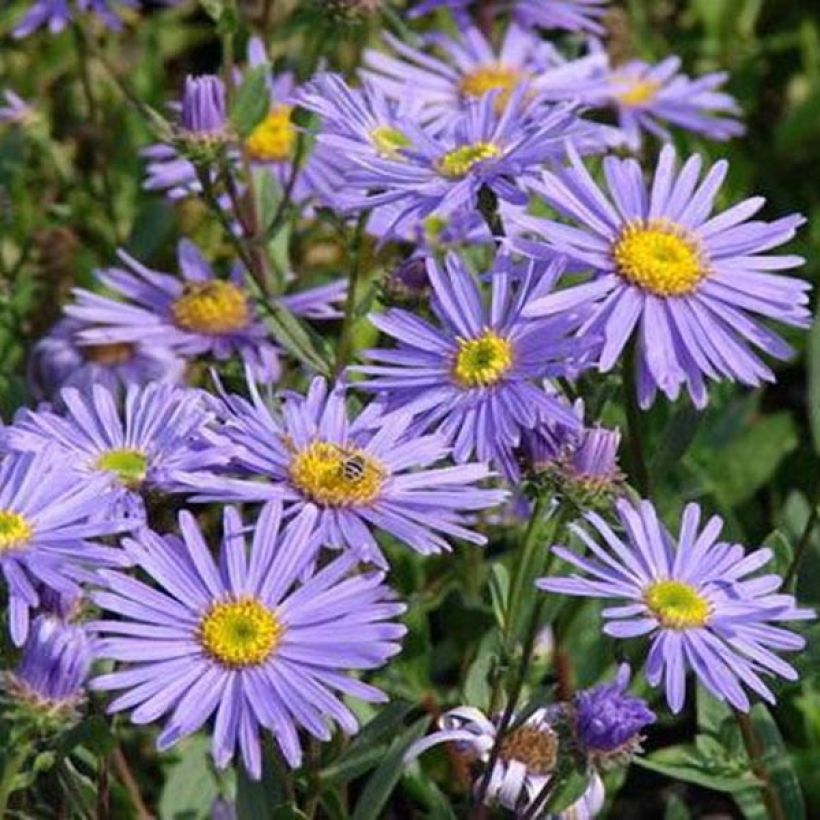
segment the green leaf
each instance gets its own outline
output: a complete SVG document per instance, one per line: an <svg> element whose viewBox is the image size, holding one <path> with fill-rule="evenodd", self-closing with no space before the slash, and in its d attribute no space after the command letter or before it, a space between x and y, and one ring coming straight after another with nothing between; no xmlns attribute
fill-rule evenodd
<svg viewBox="0 0 820 820"><path fill-rule="evenodd" d="M589 775L585 772L574 769L566 776L547 802L546 807L548 807L550 816L560 814L570 807L584 795L589 785Z"/></svg>
<svg viewBox="0 0 820 820"><path fill-rule="evenodd" d="M285 802L285 797L280 778L273 764L273 750L267 742L263 747L263 769L261 778L257 780L251 779L243 765L237 765L236 811L238 820L279 820L277 811L289 809L290 804Z"/></svg>
<svg viewBox="0 0 820 820"><path fill-rule="evenodd" d="M113 750L116 741L106 720L101 715L91 715L75 726L61 738L59 750L62 755L68 754L78 746L83 746L97 756L106 756Z"/></svg>
<svg viewBox="0 0 820 820"><path fill-rule="evenodd" d="M664 816L664 820L690 820L691 815L685 803L680 798L673 794L667 798Z"/></svg>
<svg viewBox="0 0 820 820"><path fill-rule="evenodd" d="M241 138L247 137L264 118L267 114L269 109L269 96L267 88L267 83L270 71L269 65L264 63L249 70L237 92L230 111L230 119Z"/></svg>
<svg viewBox="0 0 820 820"><path fill-rule="evenodd" d="M308 368L327 377L331 376L331 368L326 359L321 355L308 332L290 311L281 305L269 304L263 307L263 317L273 333L276 340L292 355Z"/></svg>
<svg viewBox="0 0 820 820"><path fill-rule="evenodd" d="M169 767L159 802L159 815L162 820L195 820L209 817L213 802L219 795L219 789L210 758L210 740L204 735L194 735L180 743L176 748L179 760Z"/></svg>
<svg viewBox="0 0 820 820"><path fill-rule="evenodd" d="M355 807L351 820L378 820L391 794L401 778L404 765L404 757L410 746L424 735L431 719L426 716L419 719L394 740L381 764L370 777Z"/></svg>
<svg viewBox="0 0 820 820"><path fill-rule="evenodd" d="M762 545L768 547L774 552L774 558L769 564L767 570L783 577L786 573L791 564L794 551L791 543L787 537L779 530L775 530L767 536Z"/></svg>
<svg viewBox="0 0 820 820"><path fill-rule="evenodd" d="M809 335L807 350L807 409L813 440L815 452L820 453L820 314L815 319Z"/></svg>
<svg viewBox="0 0 820 820"><path fill-rule="evenodd" d="M760 785L756 779L748 775L740 777L708 774L699 764L697 758L692 757L692 762L688 764L665 763L655 759L643 757L636 757L632 763L641 767L667 776L671 778L681 780L721 792L728 793L741 792Z"/></svg>
<svg viewBox="0 0 820 820"><path fill-rule="evenodd" d="M675 408L662 433L654 450L649 467L650 474L657 480L665 475L674 468L689 448L697 433L699 425L704 416L703 412L698 410L687 400L683 400Z"/></svg>

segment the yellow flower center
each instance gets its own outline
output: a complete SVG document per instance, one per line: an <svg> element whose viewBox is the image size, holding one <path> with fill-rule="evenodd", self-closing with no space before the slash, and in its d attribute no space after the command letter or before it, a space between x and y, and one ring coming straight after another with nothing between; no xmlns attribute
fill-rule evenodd
<svg viewBox="0 0 820 820"><path fill-rule="evenodd" d="M252 158L262 162L283 162L289 160L293 153L297 137L297 132L291 120L292 107L287 105L279 105L272 108L264 120L251 132L246 141L246 146Z"/></svg>
<svg viewBox="0 0 820 820"><path fill-rule="evenodd" d="M382 126L373 130L370 135L373 143L378 153L383 156L391 158L396 158L399 154L400 150L411 146L411 142L400 130L387 126Z"/></svg>
<svg viewBox="0 0 820 820"><path fill-rule="evenodd" d="M247 597L214 604L200 622L198 634L202 646L207 653L225 666L237 668L261 664L273 653L281 640L284 628L274 613L256 599Z"/></svg>
<svg viewBox="0 0 820 820"><path fill-rule="evenodd" d="M623 230L613 246L613 255L619 274L632 283L658 296L682 296L692 292L708 271L696 240L685 231L673 224L657 220L646 222L633 222Z"/></svg>
<svg viewBox="0 0 820 820"><path fill-rule="evenodd" d="M473 339L460 339L458 343L459 348L454 362L453 373L456 381L464 388L486 387L497 383L513 365L513 351L511 342L488 329L480 337Z"/></svg>
<svg viewBox="0 0 820 820"><path fill-rule="evenodd" d="M147 456L138 450L130 449L116 449L103 453L96 462L96 467L101 470L109 471L115 473L124 485L132 487L139 485L144 479L147 473L148 463Z"/></svg>
<svg viewBox="0 0 820 820"><path fill-rule="evenodd" d="M454 179L464 177L477 163L499 157L502 150L494 143L479 142L474 144L462 146L446 153L437 160L437 168L443 176Z"/></svg>
<svg viewBox="0 0 820 820"><path fill-rule="evenodd" d="M659 83L649 80L641 80L633 82L624 80L625 90L615 94L617 100L623 105L627 107L637 107L645 105L651 102L661 87Z"/></svg>
<svg viewBox="0 0 820 820"><path fill-rule="evenodd" d="M0 552L11 550L21 546L31 538L33 534L32 528L23 515L7 510L0 510Z"/></svg>
<svg viewBox="0 0 820 820"><path fill-rule="evenodd" d="M344 448L328 442L315 441L306 448L295 453L289 468L291 480L295 486L314 501L325 506L340 507L368 504L379 496L385 475L384 468L360 450L353 448Z"/></svg>
<svg viewBox="0 0 820 820"><path fill-rule="evenodd" d="M672 629L685 629L705 626L709 619L710 606L707 600L691 585L680 581L668 580L653 583L645 591L644 598L647 605L663 626Z"/></svg>
<svg viewBox="0 0 820 820"><path fill-rule="evenodd" d="M522 79L521 72L500 64L492 64L477 69L468 74L461 80L460 89L462 96L470 98L481 98L490 91L501 90L495 101L495 107L497 114L506 107L511 95Z"/></svg>
<svg viewBox="0 0 820 820"><path fill-rule="evenodd" d="M123 342L119 343L114 343L85 346L82 350L85 360L106 366L114 366L128 363L133 358L135 351L135 347L132 343Z"/></svg>
<svg viewBox="0 0 820 820"><path fill-rule="evenodd" d="M183 293L171 306L171 311L174 321L178 327L193 332L218 335L231 333L245 328L249 321L249 310L246 296L237 286L229 282L220 280L213 280L206 282L187 284Z"/></svg>
<svg viewBox="0 0 820 820"><path fill-rule="evenodd" d="M506 733L500 745L499 758L508 763L514 760L524 764L531 775L548 775L554 768L557 760L558 748L558 739L555 733L547 729L540 729L534 726L525 725Z"/></svg>

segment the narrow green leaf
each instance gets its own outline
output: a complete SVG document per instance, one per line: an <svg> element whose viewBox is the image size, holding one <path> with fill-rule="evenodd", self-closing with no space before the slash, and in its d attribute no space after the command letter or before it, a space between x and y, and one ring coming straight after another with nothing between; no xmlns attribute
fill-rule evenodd
<svg viewBox="0 0 820 820"><path fill-rule="evenodd" d="M807 399L808 405L807 409L813 440L815 452L820 453L820 314L815 319L810 331L807 350ZM820 110L819 102L817 110ZM817 99L820 101L820 94Z"/></svg>
<svg viewBox="0 0 820 820"><path fill-rule="evenodd" d="M244 79L237 92L230 111L230 119L240 137L247 137L268 113L269 105L269 96L267 88L267 82L270 69L269 65L265 63L254 67L247 72Z"/></svg>
<svg viewBox="0 0 820 820"><path fill-rule="evenodd" d="M202 735L194 735L180 743L176 749L178 760L168 768L164 785L159 802L159 815L162 820L177 820L209 817L212 805L219 794L219 786L213 772L212 764L209 756L210 742L208 738Z"/></svg>
<svg viewBox="0 0 820 820"><path fill-rule="evenodd" d="M663 763L649 758L636 757L632 763L641 767L667 776L671 778L685 781L724 793L733 793L755 788L760 785L757 780L750 776L737 777L733 776L712 775L706 772L693 760L692 764L688 765Z"/></svg>
<svg viewBox="0 0 820 820"><path fill-rule="evenodd" d="M665 427L651 458L649 469L651 475L657 480L667 474L680 460L687 451L697 433L699 425L704 415L702 411L697 410L688 400L684 400L676 406Z"/></svg>

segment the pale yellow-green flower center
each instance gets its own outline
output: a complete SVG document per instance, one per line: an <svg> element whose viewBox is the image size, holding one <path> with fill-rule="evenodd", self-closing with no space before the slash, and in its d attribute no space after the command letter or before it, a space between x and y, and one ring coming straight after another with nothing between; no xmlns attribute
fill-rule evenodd
<svg viewBox="0 0 820 820"><path fill-rule="evenodd" d="M380 126L372 131L370 135L372 141L378 153L385 157L394 158L398 156L401 149L410 147L412 143L407 136L397 129L387 126Z"/></svg>
<svg viewBox="0 0 820 820"><path fill-rule="evenodd" d="M291 120L292 107L288 105L278 105L271 109L266 117L251 133L246 140L246 146L252 158L261 162L283 162L289 160L293 154L297 137L297 131Z"/></svg>
<svg viewBox="0 0 820 820"><path fill-rule="evenodd" d="M201 645L210 656L226 666L236 668L261 664L268 659L280 643L284 628L273 612L255 598L244 597L237 600L215 603L200 622L198 634Z"/></svg>
<svg viewBox="0 0 820 820"><path fill-rule="evenodd" d="M145 479L148 467L148 460L146 454L134 449L114 449L103 453L98 459L95 466L99 469L112 472L116 474L122 483L128 486L137 486Z"/></svg>
<svg viewBox="0 0 820 820"><path fill-rule="evenodd" d="M328 442L316 441L305 448L294 453L289 470L291 480L296 487L314 501L325 506L338 507L368 504L379 496L385 476L384 468L372 458L357 448L344 448Z"/></svg>
<svg viewBox="0 0 820 820"><path fill-rule="evenodd" d="M33 531L31 526L23 515L7 510L0 510L0 552L4 552L8 550L12 550L26 543L33 536Z"/></svg>
<svg viewBox="0 0 820 820"><path fill-rule="evenodd" d="M463 387L471 388L491 386L501 380L513 365L513 350L511 342L488 329L479 337L472 339L459 339L453 370L454 379Z"/></svg>
<svg viewBox="0 0 820 820"><path fill-rule="evenodd" d="M624 90L616 93L616 99L623 105L627 107L637 107L645 105L652 101L661 87L659 83L649 80L640 80L626 83Z"/></svg>
<svg viewBox="0 0 820 820"><path fill-rule="evenodd" d="M682 296L692 293L708 271L696 240L683 229L670 223L658 219L647 222L634 222L625 227L614 244L612 253L619 274L629 282L657 296Z"/></svg>
<svg viewBox="0 0 820 820"><path fill-rule="evenodd" d="M171 311L175 324L182 329L193 332L218 335L231 333L245 328L249 321L249 310L246 295L234 284L220 279L206 282L196 283L188 283L183 294L171 305Z"/></svg>
<svg viewBox="0 0 820 820"><path fill-rule="evenodd" d="M654 582L645 590L644 599L647 606L664 627L675 629L685 629L701 627L708 623L710 612L709 602L689 583L671 580Z"/></svg>
<svg viewBox="0 0 820 820"><path fill-rule="evenodd" d="M495 102L495 108L498 113L506 106L512 93L521 82L522 76L520 71L501 64L491 64L476 69L463 77L460 83L461 96L477 99L492 91L500 91Z"/></svg>
<svg viewBox="0 0 820 820"><path fill-rule="evenodd" d="M446 153L437 160L437 168L443 176L454 179L464 177L474 166L480 162L499 157L501 153L501 149L493 143L479 142L474 144L462 146Z"/></svg>

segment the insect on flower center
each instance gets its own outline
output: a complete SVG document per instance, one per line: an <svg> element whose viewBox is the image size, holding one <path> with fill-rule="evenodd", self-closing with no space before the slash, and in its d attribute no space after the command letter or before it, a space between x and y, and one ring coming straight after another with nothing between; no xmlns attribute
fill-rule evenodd
<svg viewBox="0 0 820 820"><path fill-rule="evenodd" d="M290 477L295 486L317 503L333 507L341 507L368 504L379 496L385 476L384 470L375 460L356 448L344 448L328 442L316 441L294 455L290 465Z"/></svg>
<svg viewBox="0 0 820 820"><path fill-rule="evenodd" d="M481 98L486 94L492 91L500 91L495 101L495 109L498 114L507 104L512 93L521 81L521 72L501 64L491 64L472 71L461 80L460 89L462 96L470 98Z"/></svg>
<svg viewBox="0 0 820 820"><path fill-rule="evenodd" d="M458 341L459 348L454 362L453 373L456 381L463 387L472 388L490 386L500 381L513 365L513 352L511 342L488 329L480 337L472 339L462 339Z"/></svg>
<svg viewBox="0 0 820 820"><path fill-rule="evenodd" d="M704 626L709 621L710 607L708 601L691 585L680 581L668 580L653 583L645 591L644 598L647 605L664 627L675 629L684 629Z"/></svg>
<svg viewBox="0 0 820 820"><path fill-rule="evenodd" d="M437 168L443 176L454 179L464 177L478 163L499 157L502 150L494 143L478 142L471 145L465 145L450 151L441 156L437 162Z"/></svg>
<svg viewBox="0 0 820 820"><path fill-rule="evenodd" d="M23 515L7 510L0 510L0 552L14 549L22 545L32 537L33 531L31 526Z"/></svg>
<svg viewBox="0 0 820 820"><path fill-rule="evenodd" d="M556 763L558 750L558 739L555 733L548 729L543 729L532 726L524 725L509 732L505 735L500 745L499 758L505 762L518 761L526 766L528 773L535 775L547 775L554 769Z"/></svg>
<svg viewBox="0 0 820 820"><path fill-rule="evenodd" d="M707 272L702 255L696 241L683 230L672 224L660 221L634 222L626 226L613 246L613 257L619 274L629 282L657 296L682 296L692 293Z"/></svg>
<svg viewBox="0 0 820 820"><path fill-rule="evenodd" d="M130 449L115 449L103 453L96 462L96 468L115 473L124 485L132 487L139 485L146 477L148 466L148 460L146 455L138 450Z"/></svg>
<svg viewBox="0 0 820 820"><path fill-rule="evenodd" d="M135 353L135 347L132 343L122 342L120 343L115 343L85 346L82 350L85 360L91 362L105 366L114 366L126 364L132 359Z"/></svg>
<svg viewBox="0 0 820 820"><path fill-rule="evenodd" d="M171 311L174 321L179 328L198 333L219 335L235 332L246 327L249 320L249 310L246 296L237 286L229 282L220 280L214 280L206 282L187 283L182 296L172 304Z"/></svg>
<svg viewBox="0 0 820 820"><path fill-rule="evenodd" d="M407 136L397 129L387 126L380 126L372 131L370 134L371 139L378 153L382 156L390 158L394 158L398 157L401 149L410 147L412 143Z"/></svg>
<svg viewBox="0 0 820 820"><path fill-rule="evenodd" d="M210 656L224 665L235 668L257 665L267 660L280 643L284 628L274 613L259 601L248 596L237 600L215 603L200 622L198 634L201 645Z"/></svg>
<svg viewBox="0 0 820 820"><path fill-rule="evenodd" d="M291 121L292 106L286 105L279 105L272 108L263 121L251 132L246 141L246 146L252 158L262 162L284 162L291 158L295 146L297 135L296 129Z"/></svg>
<svg viewBox="0 0 820 820"><path fill-rule="evenodd" d="M635 82L625 81L625 89L615 95L617 100L623 105L627 107L639 107L650 103L654 98L661 87L659 83L649 80L640 80Z"/></svg>

